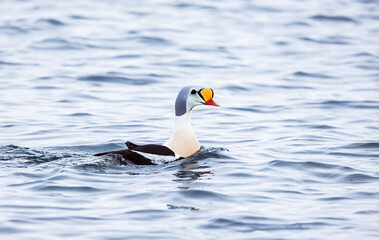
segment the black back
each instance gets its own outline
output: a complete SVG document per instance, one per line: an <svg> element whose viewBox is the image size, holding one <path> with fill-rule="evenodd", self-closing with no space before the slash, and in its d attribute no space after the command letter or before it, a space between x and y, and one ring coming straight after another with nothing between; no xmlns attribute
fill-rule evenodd
<svg viewBox="0 0 379 240"><path fill-rule="evenodd" d="M122 159L128 160L138 165L155 165L151 160L138 153L139 152L163 156L175 156L175 154L172 150L165 146L161 145L150 144L144 145L137 145L128 141L128 142L125 143L128 148L129 149L123 150L113 151L100 153L93 155L95 156L99 156L110 155L115 154L120 155L124 158ZM127 164L126 161L121 163L123 164Z"/></svg>

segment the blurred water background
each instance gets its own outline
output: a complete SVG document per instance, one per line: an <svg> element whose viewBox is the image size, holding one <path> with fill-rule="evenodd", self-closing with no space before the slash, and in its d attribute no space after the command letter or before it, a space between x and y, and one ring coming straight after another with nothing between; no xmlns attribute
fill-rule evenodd
<svg viewBox="0 0 379 240"><path fill-rule="evenodd" d="M379 2L375 0L284 0L280 1L224 0L183 1L165 0L50 1L46 0L0 0L0 239L379 239ZM164 142L171 136L174 120L173 104L178 91L184 85L201 85L215 89L215 99L223 108L199 108L194 110L192 123L202 147L201 152L191 158L160 166L123 166L92 156L93 153L124 148L126 139L139 144Z"/></svg>

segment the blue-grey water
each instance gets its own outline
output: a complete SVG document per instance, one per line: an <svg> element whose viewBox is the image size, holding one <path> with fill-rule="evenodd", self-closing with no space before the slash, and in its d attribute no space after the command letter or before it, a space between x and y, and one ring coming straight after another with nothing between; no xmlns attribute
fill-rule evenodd
<svg viewBox="0 0 379 240"><path fill-rule="evenodd" d="M0 0L0 239L287 239L379 239L379 2L375 0L336 0L332 1L290 0L276 1L222 0L186 1L164 0L52 1ZM202 147L201 152L190 158L158 166L124 166L91 155L98 152L122 149L126 140L139 144L164 142L171 136L174 119L174 100L180 88L186 85L199 85L214 88L216 100L223 108L200 107L194 110L192 123Z"/></svg>

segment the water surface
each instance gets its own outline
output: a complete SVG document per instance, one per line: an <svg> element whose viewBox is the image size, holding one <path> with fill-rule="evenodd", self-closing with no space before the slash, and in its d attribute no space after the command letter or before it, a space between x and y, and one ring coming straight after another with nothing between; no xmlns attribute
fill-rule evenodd
<svg viewBox="0 0 379 240"><path fill-rule="evenodd" d="M0 14L0 234L2 239L265 239L378 239L379 205L379 24L379 5L377 1L264 1L178 1L168 0L118 1L24 1L2 0ZM191 158L160 166L123 166L91 155L95 153L123 148L126 140L138 143L164 143L171 135L174 120L173 105L177 93L184 85L201 85L214 88L215 99L223 108L202 107L194 110L192 123L203 150Z"/></svg>

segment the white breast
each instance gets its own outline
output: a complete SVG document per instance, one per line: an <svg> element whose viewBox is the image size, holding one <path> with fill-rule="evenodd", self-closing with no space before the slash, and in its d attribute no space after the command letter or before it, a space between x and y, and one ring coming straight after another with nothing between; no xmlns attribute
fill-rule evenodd
<svg viewBox="0 0 379 240"><path fill-rule="evenodd" d="M165 145L175 152L175 154L176 154L183 157L188 157L200 150L200 145L193 132L191 127L183 127L176 130L170 139Z"/></svg>

